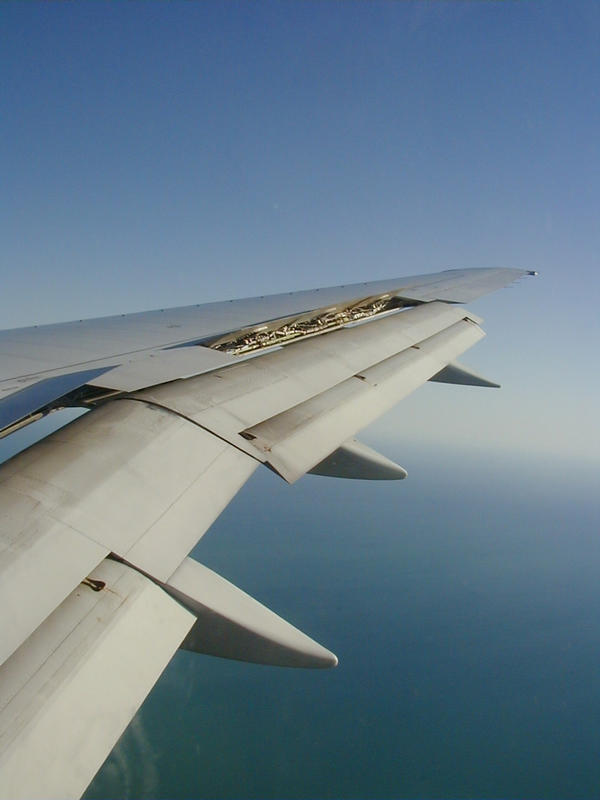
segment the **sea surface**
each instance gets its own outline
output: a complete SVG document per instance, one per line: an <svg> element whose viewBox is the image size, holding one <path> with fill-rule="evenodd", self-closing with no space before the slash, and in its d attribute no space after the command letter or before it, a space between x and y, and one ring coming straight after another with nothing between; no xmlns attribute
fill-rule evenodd
<svg viewBox="0 0 600 800"><path fill-rule="evenodd" d="M587 798L600 796L600 520L597 464L561 463L553 457L372 440L368 440L409 469L408 480L390 483L350 481L308 476L291 487L266 470L259 470L196 547L194 555L336 653L340 666L323 672L264 667L178 652L87 791L86 800L98 798Z"/></svg>

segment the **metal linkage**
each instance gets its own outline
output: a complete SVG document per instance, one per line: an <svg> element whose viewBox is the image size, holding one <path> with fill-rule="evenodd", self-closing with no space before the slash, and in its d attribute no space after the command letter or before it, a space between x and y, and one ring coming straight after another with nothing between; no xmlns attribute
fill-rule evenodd
<svg viewBox="0 0 600 800"><path fill-rule="evenodd" d="M239 355L266 348L286 344L299 338L321 334L344 326L350 323L361 321L400 307L404 305L402 299L385 294L374 298L366 298L349 306L324 309L292 319L279 320L244 331L238 332L210 344L209 346L232 355Z"/></svg>

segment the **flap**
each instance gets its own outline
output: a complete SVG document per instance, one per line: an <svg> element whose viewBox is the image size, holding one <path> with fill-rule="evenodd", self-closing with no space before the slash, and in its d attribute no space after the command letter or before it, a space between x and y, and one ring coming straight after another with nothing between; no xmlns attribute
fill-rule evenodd
<svg viewBox="0 0 600 800"><path fill-rule="evenodd" d="M143 391L135 395L141 399L167 407L244 448L246 442L238 435L244 430L324 392L356 374L402 351L464 319L467 315L464 309L442 303L431 303L395 313L390 316L296 342L284 348L196 378Z"/></svg>
<svg viewBox="0 0 600 800"><path fill-rule="evenodd" d="M82 793L137 710L194 622L194 617L161 589L142 575L115 561L104 561L84 582L74 590L30 638L0 668L0 798L78 798Z"/></svg>
<svg viewBox="0 0 600 800"><path fill-rule="evenodd" d="M1 657L7 657L111 550L164 581L170 576L260 462L176 414L132 400L118 400L96 408L0 466L0 602L12 613L3 615L0 630Z"/></svg>
<svg viewBox="0 0 600 800"><path fill-rule="evenodd" d="M462 321L420 343L362 372L327 391L276 416L246 430L245 434L273 468L289 482L295 481L320 462L341 444L390 408L439 371L442 367L484 336L483 331L472 322Z"/></svg>

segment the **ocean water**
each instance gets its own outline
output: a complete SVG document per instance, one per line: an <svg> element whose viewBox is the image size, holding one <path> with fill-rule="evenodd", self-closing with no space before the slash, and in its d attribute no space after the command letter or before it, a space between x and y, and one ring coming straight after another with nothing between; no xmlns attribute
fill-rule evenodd
<svg viewBox="0 0 600 800"><path fill-rule="evenodd" d="M338 654L340 664L334 671L305 671L250 665L182 652L177 654L85 794L85 798L173 798L340 798L463 797L580 798L600 795L600 549L597 474L586 465L559 465L548 459L387 443L386 451L410 469L407 481L390 483L357 482L307 476L292 488L264 469L253 477L198 545L194 555Z"/></svg>

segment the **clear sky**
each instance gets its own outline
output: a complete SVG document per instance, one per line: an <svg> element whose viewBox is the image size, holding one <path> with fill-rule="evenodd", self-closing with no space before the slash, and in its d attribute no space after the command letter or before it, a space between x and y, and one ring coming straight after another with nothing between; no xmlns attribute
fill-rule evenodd
<svg viewBox="0 0 600 800"><path fill-rule="evenodd" d="M463 360L504 385L502 392L429 385L376 425L376 432L408 437L541 452L556 459L598 460L600 173L600 2L532 2L512 2L9 3L0 5L1 328L460 267L513 266L540 270L541 276L472 305L486 320L487 339Z"/></svg>

